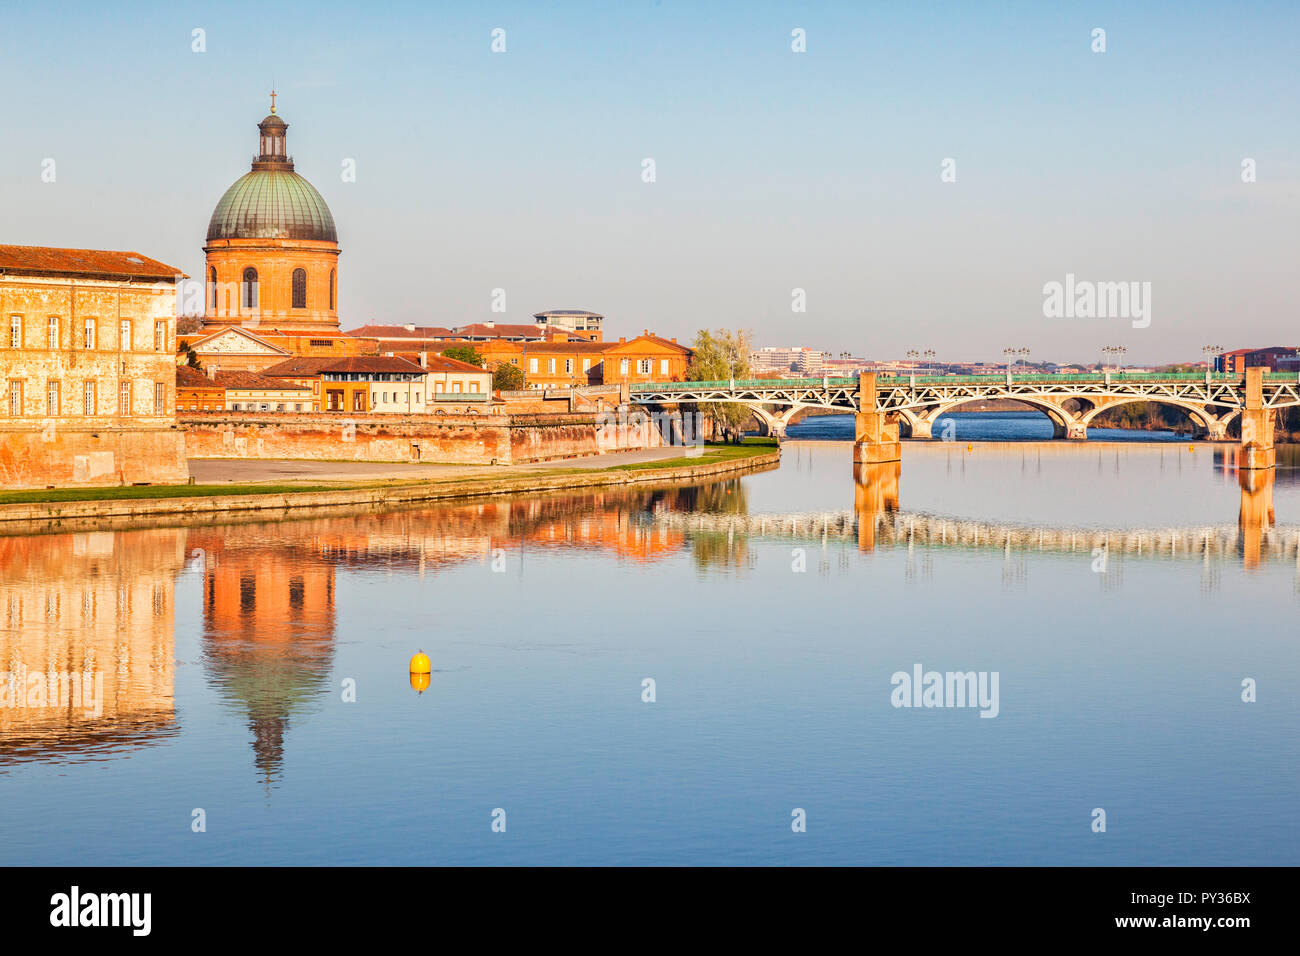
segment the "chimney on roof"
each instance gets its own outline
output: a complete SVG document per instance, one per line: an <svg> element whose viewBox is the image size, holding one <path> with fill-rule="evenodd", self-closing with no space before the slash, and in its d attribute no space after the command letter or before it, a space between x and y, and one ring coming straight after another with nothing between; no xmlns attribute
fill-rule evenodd
<svg viewBox="0 0 1300 956"><path fill-rule="evenodd" d="M677 340L676 339L675 337L674 337L670 339L670 342L675 344Z"/></svg>
<svg viewBox="0 0 1300 956"><path fill-rule="evenodd" d="M621 344L625 344L626 340L625 337L620 337L619 342Z"/></svg>
<svg viewBox="0 0 1300 956"><path fill-rule="evenodd" d="M495 328L495 321L488 321L482 324L487 328L491 329Z"/></svg>
<svg viewBox="0 0 1300 956"><path fill-rule="evenodd" d="M650 334L649 330L647 329L643 329L643 336L649 336Z"/></svg>
<svg viewBox="0 0 1300 956"><path fill-rule="evenodd" d="M217 364L210 364L207 369L207 373L210 379L216 380L215 379L218 368Z"/></svg>
<svg viewBox="0 0 1300 956"><path fill-rule="evenodd" d="M403 326L404 330L411 333L415 332L416 327L412 324L408 324Z"/></svg>
<svg viewBox="0 0 1300 956"><path fill-rule="evenodd" d="M427 351L421 351L419 354L419 364L423 367L427 368L428 364L428 355Z"/></svg>

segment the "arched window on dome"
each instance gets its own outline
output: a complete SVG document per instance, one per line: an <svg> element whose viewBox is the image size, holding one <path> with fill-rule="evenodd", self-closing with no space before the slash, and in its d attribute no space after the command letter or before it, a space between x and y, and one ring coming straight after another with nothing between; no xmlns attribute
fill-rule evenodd
<svg viewBox="0 0 1300 956"><path fill-rule="evenodd" d="M336 270L331 270L329 278L329 310L333 312L336 308Z"/></svg>
<svg viewBox="0 0 1300 956"><path fill-rule="evenodd" d="M251 309L258 307L258 273L254 268L250 267L244 270L241 286L241 293L242 307Z"/></svg>
<svg viewBox="0 0 1300 956"><path fill-rule="evenodd" d="M293 270L291 279L292 295L292 308L304 310L307 306L307 275L305 269L299 268Z"/></svg>
<svg viewBox="0 0 1300 956"><path fill-rule="evenodd" d="M218 307L217 276L216 269L213 267L209 269L208 282L208 290L209 310L215 314Z"/></svg>

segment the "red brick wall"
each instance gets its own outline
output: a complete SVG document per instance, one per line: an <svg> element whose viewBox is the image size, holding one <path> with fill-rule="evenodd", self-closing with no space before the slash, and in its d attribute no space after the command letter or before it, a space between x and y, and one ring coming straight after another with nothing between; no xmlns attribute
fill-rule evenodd
<svg viewBox="0 0 1300 956"><path fill-rule="evenodd" d="M186 434L186 455L197 458L251 458L317 460L412 461L480 464L521 462L595 454L599 452L659 445L657 432L633 429L611 442L594 414L511 416L448 416L446 421L421 416L375 415L258 414L225 412L213 414L183 414L179 421Z"/></svg>
<svg viewBox="0 0 1300 956"><path fill-rule="evenodd" d="M179 428L166 426L157 428L72 427L64 426L47 432L0 426L0 486L12 489L29 488L110 486L135 483L178 484L188 481L184 434Z"/></svg>

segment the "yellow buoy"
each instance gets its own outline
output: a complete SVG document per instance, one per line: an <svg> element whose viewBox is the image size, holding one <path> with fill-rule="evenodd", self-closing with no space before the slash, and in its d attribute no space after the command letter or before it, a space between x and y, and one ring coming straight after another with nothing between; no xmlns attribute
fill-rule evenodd
<svg viewBox="0 0 1300 956"><path fill-rule="evenodd" d="M968 444L968 452L973 450L973 446L970 444Z"/></svg>
<svg viewBox="0 0 1300 956"><path fill-rule="evenodd" d="M427 675L431 673L431 663L429 657L422 651L420 651L410 659L410 673L413 675Z"/></svg>
<svg viewBox="0 0 1300 956"><path fill-rule="evenodd" d="M1194 445L1189 445L1189 451L1192 452L1195 450Z"/></svg>
<svg viewBox="0 0 1300 956"><path fill-rule="evenodd" d="M419 693L421 693L429 688L431 679L430 674L426 672L424 673L410 673L410 684L413 689Z"/></svg>

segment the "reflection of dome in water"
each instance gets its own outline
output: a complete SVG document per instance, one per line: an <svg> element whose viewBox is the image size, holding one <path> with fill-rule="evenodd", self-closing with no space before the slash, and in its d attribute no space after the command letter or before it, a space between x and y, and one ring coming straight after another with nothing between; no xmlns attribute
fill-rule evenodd
<svg viewBox="0 0 1300 956"><path fill-rule="evenodd" d="M259 775L269 784L282 771L284 736L293 714L302 712L328 692L334 645L334 605L333 568L308 555L284 550L223 550L221 541L204 549L214 556L213 567L204 573L204 655L206 675L224 699L246 711Z"/></svg>

